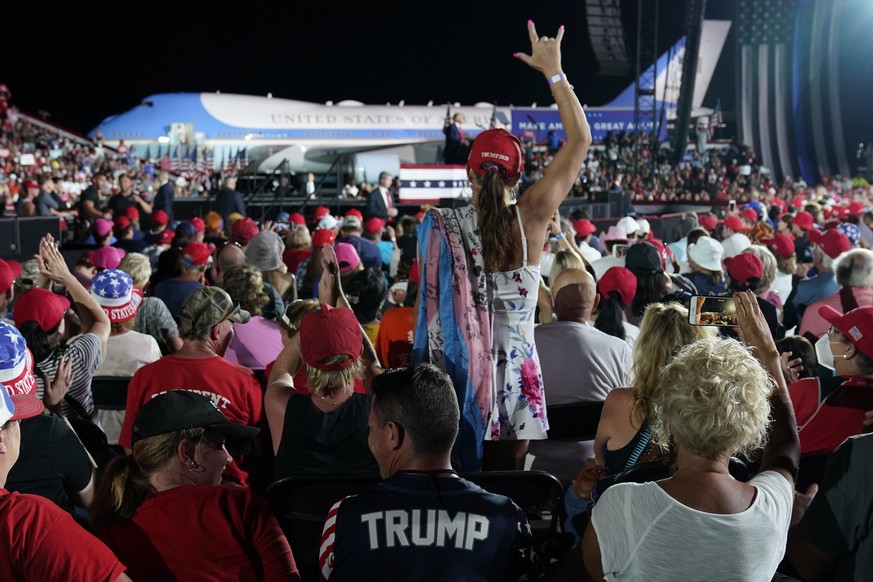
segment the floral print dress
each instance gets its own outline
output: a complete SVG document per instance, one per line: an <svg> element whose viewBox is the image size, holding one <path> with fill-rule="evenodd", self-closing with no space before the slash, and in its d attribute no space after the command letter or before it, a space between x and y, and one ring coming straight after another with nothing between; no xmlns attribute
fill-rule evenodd
<svg viewBox="0 0 873 582"><path fill-rule="evenodd" d="M523 261L521 268L510 271L487 274L487 282L492 318L492 337L494 372L494 388L496 400L491 419L490 440L519 439L541 440L547 438L548 423L546 418L543 385L540 363L534 341L535 313L540 274L539 265L527 265L527 244L519 210L515 207L522 239Z"/></svg>

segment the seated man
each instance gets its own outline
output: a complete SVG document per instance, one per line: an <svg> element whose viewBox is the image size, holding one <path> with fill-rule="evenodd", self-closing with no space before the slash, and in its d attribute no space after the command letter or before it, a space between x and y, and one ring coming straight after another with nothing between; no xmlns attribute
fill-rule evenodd
<svg viewBox="0 0 873 582"><path fill-rule="evenodd" d="M632 364L631 349L625 341L602 332L589 323L592 311L599 304L594 278L586 271L579 269L567 269L557 275L551 289L551 298L558 321L535 326L535 339L542 367L544 390L548 404L561 404L583 401L603 401L613 388L628 386ZM560 479L566 488L579 471L575 463L567 460L581 461L594 456L593 441L563 442L548 439L530 442L529 453L535 457L531 468L550 472Z"/></svg>
<svg viewBox="0 0 873 582"><path fill-rule="evenodd" d="M157 395L170 390L189 390L209 397L219 410L232 421L251 426L259 426L263 412L263 395L259 384L251 370L228 361L224 356L234 334L234 323L248 322L249 314L241 309L225 291L217 287L201 287L192 293L182 305L179 332L183 342L182 348L173 354L139 368L129 383L125 415L119 438L119 444L129 451L132 446L132 435L136 416L143 405ZM229 464L224 473L226 480L244 486L248 484L248 472L240 467L241 457L234 454L234 461Z"/></svg>
<svg viewBox="0 0 873 582"><path fill-rule="evenodd" d="M524 512L507 497L490 493L457 475L451 468L450 456L459 425L459 407L452 383L448 376L431 364L418 364L412 367L388 371L374 379L372 407L369 416L369 446L377 460L384 481L363 493L340 500L332 507L325 525L319 561L323 577L331 581L335 576L385 580L400 579L517 579L526 574L535 579L536 567L530 527Z"/></svg>

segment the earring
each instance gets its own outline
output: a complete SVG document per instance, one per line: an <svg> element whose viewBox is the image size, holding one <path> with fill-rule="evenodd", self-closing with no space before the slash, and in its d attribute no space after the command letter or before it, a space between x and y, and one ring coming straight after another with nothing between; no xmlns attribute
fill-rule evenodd
<svg viewBox="0 0 873 582"><path fill-rule="evenodd" d="M189 472L192 472L200 468L198 464L194 461L193 460L189 466Z"/></svg>

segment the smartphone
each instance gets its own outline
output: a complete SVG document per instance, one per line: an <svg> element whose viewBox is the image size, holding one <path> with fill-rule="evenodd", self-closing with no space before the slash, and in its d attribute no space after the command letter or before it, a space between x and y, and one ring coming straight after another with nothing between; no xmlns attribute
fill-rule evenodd
<svg viewBox="0 0 873 582"><path fill-rule="evenodd" d="M736 200L730 200L729 203L728 207L729 211L729 215L735 213L736 209Z"/></svg>
<svg viewBox="0 0 873 582"><path fill-rule="evenodd" d="M834 390L826 399L827 404L834 406L854 408L865 411L873 410L873 386L867 385L862 386L854 385L841 385Z"/></svg>
<svg viewBox="0 0 873 582"><path fill-rule="evenodd" d="M628 244L623 244L619 243L612 246L612 256L617 258L625 256L630 245Z"/></svg>
<svg viewBox="0 0 873 582"><path fill-rule="evenodd" d="M689 323L692 325L700 325L726 327L732 327L737 325L737 317L735 303L733 297L701 295L694 295L690 297L689 310Z"/></svg>

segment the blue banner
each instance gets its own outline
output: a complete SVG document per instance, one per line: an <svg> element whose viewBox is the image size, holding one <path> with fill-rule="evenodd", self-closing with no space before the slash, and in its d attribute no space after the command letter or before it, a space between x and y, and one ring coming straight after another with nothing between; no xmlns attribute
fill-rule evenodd
<svg viewBox="0 0 873 582"><path fill-rule="evenodd" d="M525 141L533 139L538 143L545 142L550 131L556 131L559 139L565 139L564 129L557 109L552 110L532 109L512 109L512 125L514 133ZM591 129L593 142L603 142L610 131L620 132L627 131L634 131L634 113L633 109L627 110L601 109L592 108L585 111ZM667 141L667 132L666 121L662 112L659 135L659 142ZM648 133L652 131L652 122L648 121L642 124L641 130Z"/></svg>

